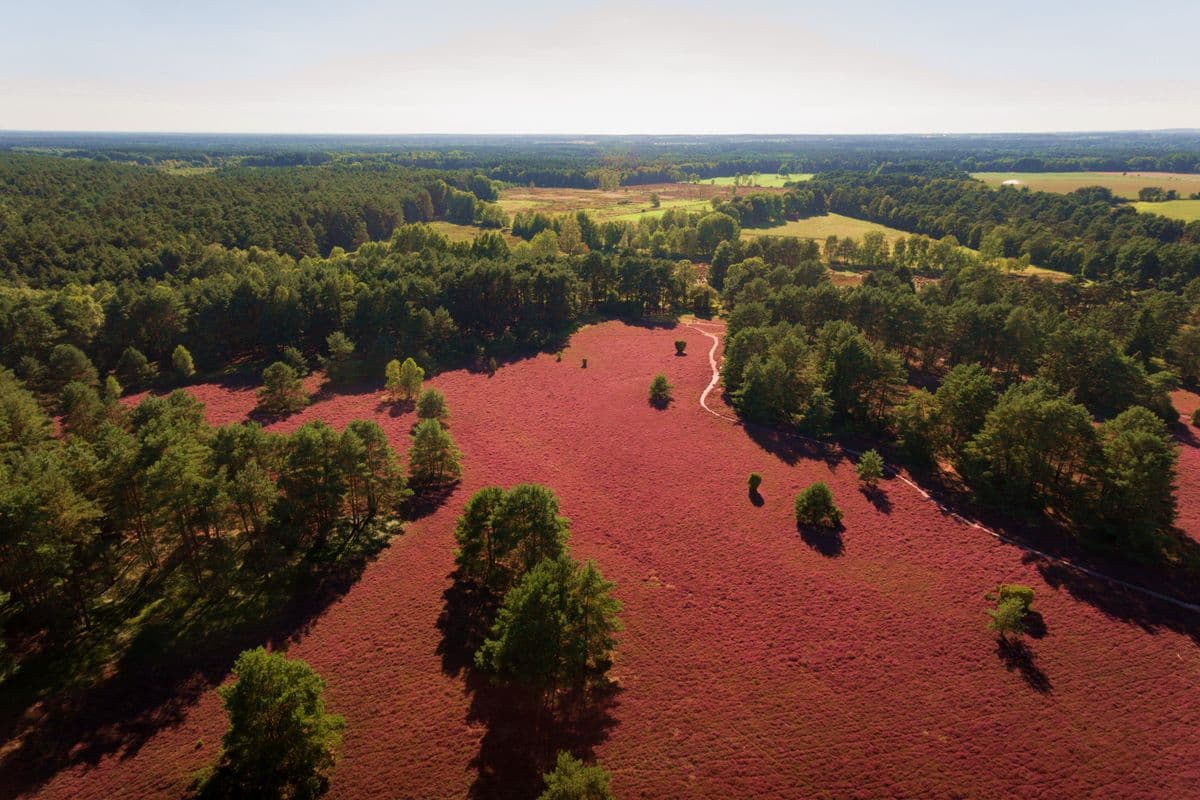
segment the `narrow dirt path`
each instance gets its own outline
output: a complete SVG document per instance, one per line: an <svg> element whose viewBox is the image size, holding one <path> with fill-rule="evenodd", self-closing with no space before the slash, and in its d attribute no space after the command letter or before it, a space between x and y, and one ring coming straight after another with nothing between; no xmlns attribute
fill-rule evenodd
<svg viewBox="0 0 1200 800"><path fill-rule="evenodd" d="M1075 563L1068 559L1052 555L1028 546L1010 538L976 521L968 519L948 507L901 472L898 468L885 463L885 470L918 493L926 500L935 504L938 509L961 523L991 536L1001 542L1078 572L1148 596L1196 613L1200 613L1200 604L1188 602L1106 574ZM708 325L723 329L719 324L695 321L686 325L712 340L713 344L708 353L712 376L711 380L700 396L699 404L704 411L720 419L743 427L748 425L737 418L712 409L708 404L709 396L719 383L720 375L716 352L721 342L717 334L704 329L700 325ZM796 439L817 444L825 444L804 435L788 432L778 432ZM837 444L838 449L851 456L860 456L862 452Z"/></svg>

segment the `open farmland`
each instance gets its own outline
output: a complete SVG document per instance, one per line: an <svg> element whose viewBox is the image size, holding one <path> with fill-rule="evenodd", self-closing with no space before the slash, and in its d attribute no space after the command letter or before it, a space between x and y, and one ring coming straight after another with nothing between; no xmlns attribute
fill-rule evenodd
<svg viewBox="0 0 1200 800"><path fill-rule="evenodd" d="M1139 202L1131 204L1140 212L1156 214L1188 222L1200 220L1200 200L1186 199L1160 202Z"/></svg>
<svg viewBox="0 0 1200 800"><path fill-rule="evenodd" d="M547 354L504 366L492 377L457 370L431 380L450 400L452 431L464 454L465 480L442 509L408 526L340 599L277 645L312 664L328 682L327 702L349 722L330 797L438 798L531 796L530 750L552 748L506 707L496 690L466 681L443 615L452 610L453 523L468 495L482 485L539 481L556 489L572 525L575 555L594 559L616 586L625 625L612 675L620 688L601 718L584 727L575 743L606 764L618 797L1185 797L1200 783L1199 619L1035 558L951 517L900 479L884 480L881 497L870 500L858 490L852 465L838 453L729 423L696 402L711 381L710 338L695 327L653 328L610 322L580 330L559 362ZM35 753L8 747L0 776L0 794L51 798L180 797L195 771L214 759L225 720L215 693L206 690L172 708L146 706L142 684L109 698L125 711L120 723L89 729L50 770ZM983 594L1001 580L1034 586L1045 631L1031 641L1029 658L1004 661L985 625ZM290 431L309 418L339 426L355 416L378 420L396 447L404 447L413 416L392 414L374 389L326 396L273 428ZM845 515L843 533L813 538L796 533L792 496L813 480L828 481ZM254 386L210 385L191 387L214 423L244 420L254 405ZM646 384L657 371L676 385L675 402L662 412L646 404ZM745 478L752 470L764 474L761 507L747 498ZM1196 496L1200 471L1181 467L1181 499ZM1196 439L1184 438L1185 463L1198 452ZM688 342L687 356L675 357L672 340ZM1196 536L1194 515L1179 519ZM727 415L714 393L708 404Z"/></svg>
<svg viewBox="0 0 1200 800"><path fill-rule="evenodd" d="M973 174L974 178L981 180L990 186L999 187L1004 181L1015 180L1035 191L1067 193L1086 186L1102 186L1110 189L1115 196L1137 200L1139 190L1148 187L1158 187L1168 190L1175 189L1182 198L1200 190L1200 175L1194 174L1156 172L1061 172L1030 173L1008 172L982 172Z"/></svg>

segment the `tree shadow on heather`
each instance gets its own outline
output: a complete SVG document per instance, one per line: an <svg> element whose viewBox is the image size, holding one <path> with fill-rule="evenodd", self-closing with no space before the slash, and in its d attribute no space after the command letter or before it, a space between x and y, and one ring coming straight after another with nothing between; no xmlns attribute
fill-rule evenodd
<svg viewBox="0 0 1200 800"><path fill-rule="evenodd" d="M0 760L0 800L21 797L34 792L62 770L81 765L94 765L114 753L122 760L133 757L158 731L182 724L190 708L224 679L240 651L259 645L279 647L306 633L329 606L345 595L388 542L388 535L376 534L335 542L266 580L256 571L213 577L200 595L180 590L167 595L167 600L146 606L146 619L116 661L109 676L87 686L65 690L49 685L37 667L71 663L72 651L46 653L47 664L28 664L5 688L0 738L14 743ZM173 578L183 586L192 581L182 575L186 566L178 556L164 580ZM115 636L120 626L94 629L92 636ZM121 614L138 610L126 607Z"/></svg>
<svg viewBox="0 0 1200 800"><path fill-rule="evenodd" d="M359 382L344 384L334 384L325 379L311 396L311 405L338 397L358 396L374 394L380 390L378 382Z"/></svg>
<svg viewBox="0 0 1200 800"><path fill-rule="evenodd" d="M752 504L756 507L761 507L765 504L765 500L762 494L756 489L750 489L748 492L748 496Z"/></svg>
<svg viewBox="0 0 1200 800"><path fill-rule="evenodd" d="M773 429L769 427L749 422L743 422L742 426L751 440L763 449L788 465L793 466L803 460L820 460L830 466L835 466L844 460L844 454L835 446Z"/></svg>
<svg viewBox="0 0 1200 800"><path fill-rule="evenodd" d="M879 484L875 486L865 486L860 488L860 491L876 510L884 514L890 514L892 510L892 505L889 496Z"/></svg>
<svg viewBox="0 0 1200 800"><path fill-rule="evenodd" d="M385 398L377 402L374 410L378 413L382 413L386 412L390 417L396 418L415 410L416 404L415 400L393 400Z"/></svg>
<svg viewBox="0 0 1200 800"><path fill-rule="evenodd" d="M485 639L499 604L498 599L491 591L471 581L462 579L460 572L456 571L449 576L453 582L443 593L443 608L436 625L442 636L436 651L441 658L443 672L455 678L474 667L474 655Z"/></svg>
<svg viewBox="0 0 1200 800"><path fill-rule="evenodd" d="M830 558L840 557L844 551L843 533L846 528L840 523L833 527L825 527L801 524L797 524L797 528L803 541L811 548L823 556Z"/></svg>
<svg viewBox="0 0 1200 800"><path fill-rule="evenodd" d="M498 684L490 674L474 668L474 654L485 639L499 603L494 594L471 581L462 580L458 571L451 574L452 584L443 592L444 606L436 624L443 637L437 648L445 675L464 677L471 702L467 715L468 723L482 723L486 728L479 751L470 766L478 772L467 797L480 799L537 797L543 787L543 774L553 769L557 752L564 749L581 758L591 759L595 747L607 739L615 721L614 714L620 689L610 682L589 691L573 690L547 702L546 698L523 687Z"/></svg>
<svg viewBox="0 0 1200 800"><path fill-rule="evenodd" d="M1168 603L1156 598L1049 560L1028 554L1024 560L1036 563L1038 571L1049 586L1067 591L1071 596L1096 608L1112 619L1137 626L1148 633L1156 634L1163 629L1174 631L1189 637L1196 645L1200 646L1200 613ZM1155 589L1168 595L1175 594L1168 586L1154 585Z"/></svg>
<svg viewBox="0 0 1200 800"><path fill-rule="evenodd" d="M478 753L470 765L478 773L467 795L476 800L507 798L522 800L538 796L544 787L543 774L553 769L557 752L565 750L582 759L593 760L595 748L607 739L615 723L614 712L618 704L619 687L610 684L587 693L573 692L562 696L548 706L542 697L521 687L496 686L487 675L471 674L467 684L472 697L467 720L487 726Z"/></svg>
<svg viewBox="0 0 1200 800"><path fill-rule="evenodd" d="M1036 665L1033 651L1029 647L1024 641L1001 636L996 639L996 654L1009 672L1018 672L1029 687L1042 694L1049 694L1052 690L1052 684L1047 674Z"/></svg>
<svg viewBox="0 0 1200 800"><path fill-rule="evenodd" d="M461 481L457 480L436 485L425 486L413 485L413 495L405 502L403 509L403 515L406 520L415 521L422 519L434 513L445 504L459 486Z"/></svg>

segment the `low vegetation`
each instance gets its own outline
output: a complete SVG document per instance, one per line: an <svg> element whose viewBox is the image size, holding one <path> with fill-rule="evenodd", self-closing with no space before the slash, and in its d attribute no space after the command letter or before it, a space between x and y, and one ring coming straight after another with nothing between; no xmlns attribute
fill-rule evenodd
<svg viewBox="0 0 1200 800"><path fill-rule="evenodd" d="M810 485L796 496L794 505L796 524L801 527L813 527L836 528L841 525L842 513L835 503L832 491L826 483L818 481Z"/></svg>
<svg viewBox="0 0 1200 800"><path fill-rule="evenodd" d="M649 395L649 400L651 404L658 408L664 408L672 401L673 388L665 375L660 373L655 376L650 384Z"/></svg>

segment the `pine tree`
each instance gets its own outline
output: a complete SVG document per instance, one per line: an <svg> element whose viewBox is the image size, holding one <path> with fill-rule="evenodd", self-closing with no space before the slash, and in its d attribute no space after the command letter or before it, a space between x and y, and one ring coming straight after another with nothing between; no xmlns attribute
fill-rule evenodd
<svg viewBox="0 0 1200 800"><path fill-rule="evenodd" d="M411 481L415 484L426 486L436 485L457 479L461 476L461 468L459 462L461 455L450 435L437 420L428 419L420 421L415 428L409 453L409 473Z"/></svg>

